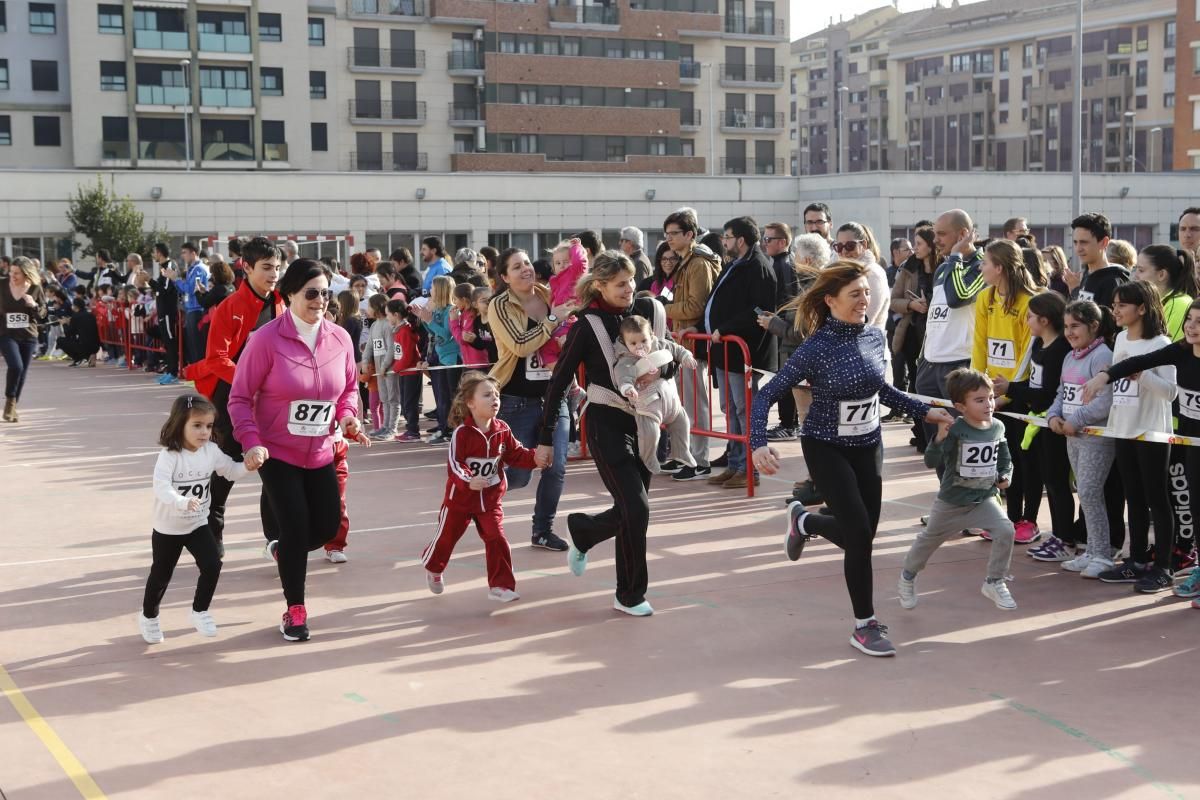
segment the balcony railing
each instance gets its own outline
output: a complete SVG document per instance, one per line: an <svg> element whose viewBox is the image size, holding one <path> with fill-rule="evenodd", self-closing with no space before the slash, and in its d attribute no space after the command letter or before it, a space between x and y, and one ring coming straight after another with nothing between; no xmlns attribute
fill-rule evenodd
<svg viewBox="0 0 1200 800"><path fill-rule="evenodd" d="M190 102L188 89L181 87L149 85L138 85L136 91L136 100L137 104L161 105L186 105Z"/></svg>
<svg viewBox="0 0 1200 800"><path fill-rule="evenodd" d="M718 0L631 0L631 8L635 10L664 11L715 14L719 13Z"/></svg>
<svg viewBox="0 0 1200 800"><path fill-rule="evenodd" d="M700 80L701 76L701 62L681 60L679 63L679 75L681 80Z"/></svg>
<svg viewBox="0 0 1200 800"><path fill-rule="evenodd" d="M347 0L347 10L350 15L389 16L412 17L424 17L426 13L425 0Z"/></svg>
<svg viewBox="0 0 1200 800"><path fill-rule="evenodd" d="M199 32L199 49L203 52L218 52L248 54L252 51L250 37L245 34L226 34L210 32Z"/></svg>
<svg viewBox="0 0 1200 800"><path fill-rule="evenodd" d="M131 157L131 149L129 141L104 141L102 144L102 159L107 160L129 160Z"/></svg>
<svg viewBox="0 0 1200 800"><path fill-rule="evenodd" d="M701 125L701 113L700 109L690 108L680 108L680 123L681 127L697 127Z"/></svg>
<svg viewBox="0 0 1200 800"><path fill-rule="evenodd" d="M186 31L163 31L148 29L134 29L134 47L140 49L179 51L189 50L188 35Z"/></svg>
<svg viewBox="0 0 1200 800"><path fill-rule="evenodd" d="M449 120L452 122L481 122L484 120L483 109L479 106L473 105L449 103Z"/></svg>
<svg viewBox="0 0 1200 800"><path fill-rule="evenodd" d="M203 142L201 146L201 157L203 161L255 161L255 151L253 145L247 142Z"/></svg>
<svg viewBox="0 0 1200 800"><path fill-rule="evenodd" d="M288 145L285 143L264 143L262 157L264 162L288 162Z"/></svg>
<svg viewBox="0 0 1200 800"><path fill-rule="evenodd" d="M397 49L363 48L350 47L348 51L348 64L350 68L393 69L425 69L425 50Z"/></svg>
<svg viewBox="0 0 1200 800"><path fill-rule="evenodd" d="M426 118L426 103L422 101L414 101L399 103L388 101L351 99L349 103L349 111L351 120L370 120L412 122L423 122Z"/></svg>
<svg viewBox="0 0 1200 800"><path fill-rule="evenodd" d="M720 158L720 171L725 174L745 175L749 174L760 175L785 175L784 159L757 159L735 158Z"/></svg>
<svg viewBox="0 0 1200 800"><path fill-rule="evenodd" d="M735 109L722 110L721 126L725 128L773 130L784 128L784 116L783 112L773 113L766 113Z"/></svg>
<svg viewBox="0 0 1200 800"><path fill-rule="evenodd" d="M776 37L781 37L785 35L785 21L781 19L760 17L748 17L726 16L724 20L724 33Z"/></svg>
<svg viewBox="0 0 1200 800"><path fill-rule="evenodd" d="M550 8L550 22L594 25L619 25L619 10L614 6L588 5L575 4L564 0L553 2Z"/></svg>
<svg viewBox="0 0 1200 800"><path fill-rule="evenodd" d="M152 160L185 161L185 141L139 139L138 146L139 159Z"/></svg>
<svg viewBox="0 0 1200 800"><path fill-rule="evenodd" d="M350 152L350 171L392 171L397 172L426 171L428 167L427 153L364 153Z"/></svg>
<svg viewBox="0 0 1200 800"><path fill-rule="evenodd" d="M203 106L218 107L253 108L252 92L248 89L230 89L226 88L202 87L200 104Z"/></svg>
<svg viewBox="0 0 1200 800"><path fill-rule="evenodd" d="M464 51L452 52L447 53L449 71L482 71L484 68L484 57L482 53Z"/></svg>
<svg viewBox="0 0 1200 800"><path fill-rule="evenodd" d="M783 82L783 66L777 66L735 64L721 64L719 79L725 82L738 82L768 84Z"/></svg>

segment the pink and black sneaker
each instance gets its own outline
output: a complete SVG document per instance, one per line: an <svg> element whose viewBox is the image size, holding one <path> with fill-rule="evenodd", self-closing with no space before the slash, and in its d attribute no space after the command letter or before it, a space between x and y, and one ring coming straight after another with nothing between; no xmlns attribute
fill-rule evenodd
<svg viewBox="0 0 1200 800"><path fill-rule="evenodd" d="M306 623L307 619L306 609L304 605L291 605L282 617L280 629L284 639L291 642L306 641L311 637Z"/></svg>

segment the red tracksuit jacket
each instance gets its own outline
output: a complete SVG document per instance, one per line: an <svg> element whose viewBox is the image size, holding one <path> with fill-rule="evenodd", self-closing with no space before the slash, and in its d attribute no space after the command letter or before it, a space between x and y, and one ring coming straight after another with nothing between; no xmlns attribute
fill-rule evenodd
<svg viewBox="0 0 1200 800"><path fill-rule="evenodd" d="M415 368L423 356L420 352L418 336L409 322L405 320L399 327L394 337L394 359L392 367L393 372L402 375L410 375L420 373Z"/></svg>
<svg viewBox="0 0 1200 800"><path fill-rule="evenodd" d="M514 436L506 423L495 417L488 431L479 429L470 418L453 431L448 454L448 478L443 505L470 513L491 511L499 506L507 487L503 466L511 466L527 469L535 468L534 451L521 445ZM489 485L480 492L469 489L471 477L482 476L489 480Z"/></svg>

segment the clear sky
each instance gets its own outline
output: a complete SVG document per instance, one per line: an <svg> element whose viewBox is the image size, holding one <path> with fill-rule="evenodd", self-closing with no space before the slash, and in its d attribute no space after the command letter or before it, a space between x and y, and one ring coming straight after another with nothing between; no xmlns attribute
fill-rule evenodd
<svg viewBox="0 0 1200 800"><path fill-rule="evenodd" d="M888 0L842 0L836 3L825 3L818 0L790 0L790 18L788 22L790 30L790 40L795 40L822 29L829 24L831 15L834 17L833 21L837 22L839 17L849 19L856 15L872 9L891 4ZM906 12L934 6L934 0L900 0L899 7L902 12ZM962 4L979 1L977 0L959 0ZM943 0L943 5L949 5L951 0Z"/></svg>

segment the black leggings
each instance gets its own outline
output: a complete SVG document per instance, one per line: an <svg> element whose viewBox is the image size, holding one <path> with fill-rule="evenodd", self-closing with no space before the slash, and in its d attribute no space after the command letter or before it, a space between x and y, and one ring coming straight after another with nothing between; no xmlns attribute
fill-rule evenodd
<svg viewBox="0 0 1200 800"><path fill-rule="evenodd" d="M873 616L873 575L871 561L872 544L879 522L882 496L882 444L871 447L845 447L802 436L801 442L804 458L816 487L833 515L810 515L805 520L806 531L827 539L845 551L844 574L856 619L867 619Z"/></svg>
<svg viewBox="0 0 1200 800"><path fill-rule="evenodd" d="M1116 444L1116 462L1120 470L1127 502L1129 519L1130 559L1139 563L1147 563L1149 547L1149 522L1153 521L1155 533L1155 565L1169 570L1174 546L1175 519L1171 504L1167 475L1170 456L1170 444L1117 439Z"/></svg>
<svg viewBox="0 0 1200 800"><path fill-rule="evenodd" d="M206 524L185 535L164 534L154 531L152 535L152 545L153 561L146 585L142 614L147 618L157 618L161 601L165 593L182 552L186 548L195 559L199 572L192 608L198 612L208 611L218 582L222 565L217 549L216 542Z"/></svg>
<svg viewBox="0 0 1200 800"><path fill-rule="evenodd" d="M571 526L571 536L576 548L585 553L599 543L615 537L617 586L616 598L623 605L630 607L643 603L648 585L648 573L646 561L650 474L639 456L637 426L633 417L619 410L596 404L588 406L586 428L589 449L604 484L615 502L611 508L589 517L587 523Z"/></svg>
<svg viewBox="0 0 1200 800"><path fill-rule="evenodd" d="M1005 429L1005 435L1012 461L1013 470L1009 486L1005 491L1008 518L1015 523L1022 520L1036 521L1042 491L1039 483L1036 487L1036 502L1031 507L1027 501L1028 477L1024 453L1020 448L1027 424L1023 421L1005 416L999 416Z"/></svg>
<svg viewBox="0 0 1200 800"><path fill-rule="evenodd" d="M1070 477L1071 469L1067 453L1065 436L1041 428L1034 438L1032 447L1024 455L1031 460L1037 461L1049 504L1053 534L1066 545L1086 544L1086 534L1082 535L1076 523L1074 495L1071 488ZM1035 522L1037 515L1027 518Z"/></svg>
<svg viewBox="0 0 1200 800"><path fill-rule="evenodd" d="M265 462L259 471L268 503L278 527L278 569L287 605L304 605L308 552L318 549L336 536L341 517L340 500L335 468L332 462L322 467L304 469L273 458Z"/></svg>

